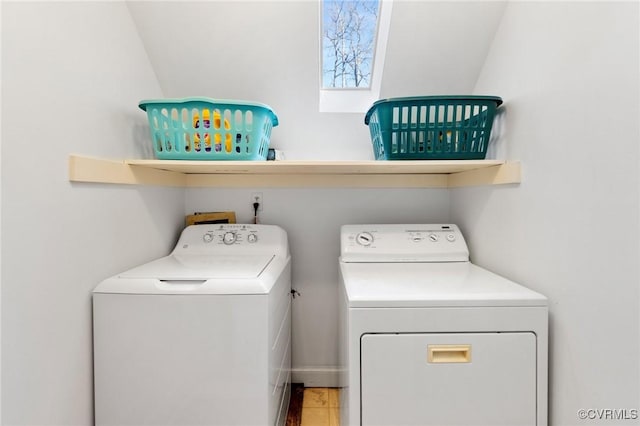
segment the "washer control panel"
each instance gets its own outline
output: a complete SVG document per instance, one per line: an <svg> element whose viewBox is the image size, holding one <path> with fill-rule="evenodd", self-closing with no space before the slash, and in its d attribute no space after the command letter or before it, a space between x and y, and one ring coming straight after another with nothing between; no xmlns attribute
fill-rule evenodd
<svg viewBox="0 0 640 426"><path fill-rule="evenodd" d="M341 258L343 262L442 262L469 261L469 255L466 243L458 227L453 224L422 224L388 225L344 225L341 230Z"/></svg>
<svg viewBox="0 0 640 426"><path fill-rule="evenodd" d="M190 226L184 229L173 253L189 254L208 253L229 254L241 253L248 254L275 254L275 251L288 253L288 245L286 233L280 228L274 225L236 224L203 224Z"/></svg>
<svg viewBox="0 0 640 426"><path fill-rule="evenodd" d="M227 224L225 227L203 229L202 240L205 244L223 244L227 245L238 244L256 244L259 240L259 230L250 227L250 225L245 225L238 227L231 227Z"/></svg>

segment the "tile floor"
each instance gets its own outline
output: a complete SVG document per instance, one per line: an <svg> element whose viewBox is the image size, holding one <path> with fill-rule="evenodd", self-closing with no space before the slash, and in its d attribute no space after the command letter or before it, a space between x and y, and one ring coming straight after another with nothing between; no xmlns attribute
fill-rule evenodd
<svg viewBox="0 0 640 426"><path fill-rule="evenodd" d="M340 426L339 403L339 390L335 388L305 388L302 404L301 426Z"/></svg>

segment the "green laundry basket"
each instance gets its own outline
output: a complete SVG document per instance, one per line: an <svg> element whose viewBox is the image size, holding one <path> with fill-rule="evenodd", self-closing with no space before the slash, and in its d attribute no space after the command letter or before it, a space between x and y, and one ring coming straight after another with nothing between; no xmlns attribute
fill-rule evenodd
<svg viewBox="0 0 640 426"><path fill-rule="evenodd" d="M386 99L375 102L366 114L365 122L369 127L376 160L425 160L484 159L496 110L502 103L502 98L494 96L423 96Z"/></svg>
<svg viewBox="0 0 640 426"><path fill-rule="evenodd" d="M189 97L191 98L146 100L140 102L138 107L147 112L155 155L158 159L177 160L266 160L268 152L272 127L279 125L277 116L268 105L244 101L222 100L203 97Z"/></svg>

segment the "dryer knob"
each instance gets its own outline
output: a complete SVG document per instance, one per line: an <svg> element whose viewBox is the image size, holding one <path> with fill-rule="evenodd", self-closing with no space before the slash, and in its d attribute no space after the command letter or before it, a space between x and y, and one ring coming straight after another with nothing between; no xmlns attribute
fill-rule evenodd
<svg viewBox="0 0 640 426"><path fill-rule="evenodd" d="M367 232L360 232L356 237L356 242L361 245L364 246L369 246L373 243L374 239L373 235L371 233Z"/></svg>

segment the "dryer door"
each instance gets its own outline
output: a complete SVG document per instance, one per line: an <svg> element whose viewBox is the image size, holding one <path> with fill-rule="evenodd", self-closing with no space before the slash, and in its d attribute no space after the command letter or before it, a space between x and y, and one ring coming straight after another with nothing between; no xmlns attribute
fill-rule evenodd
<svg viewBox="0 0 640 426"><path fill-rule="evenodd" d="M532 333L476 333L444 334L431 333L417 334L364 334L361 339L361 396L362 424L367 426L380 425L460 426L477 425L497 426L536 425L536 336Z"/></svg>

